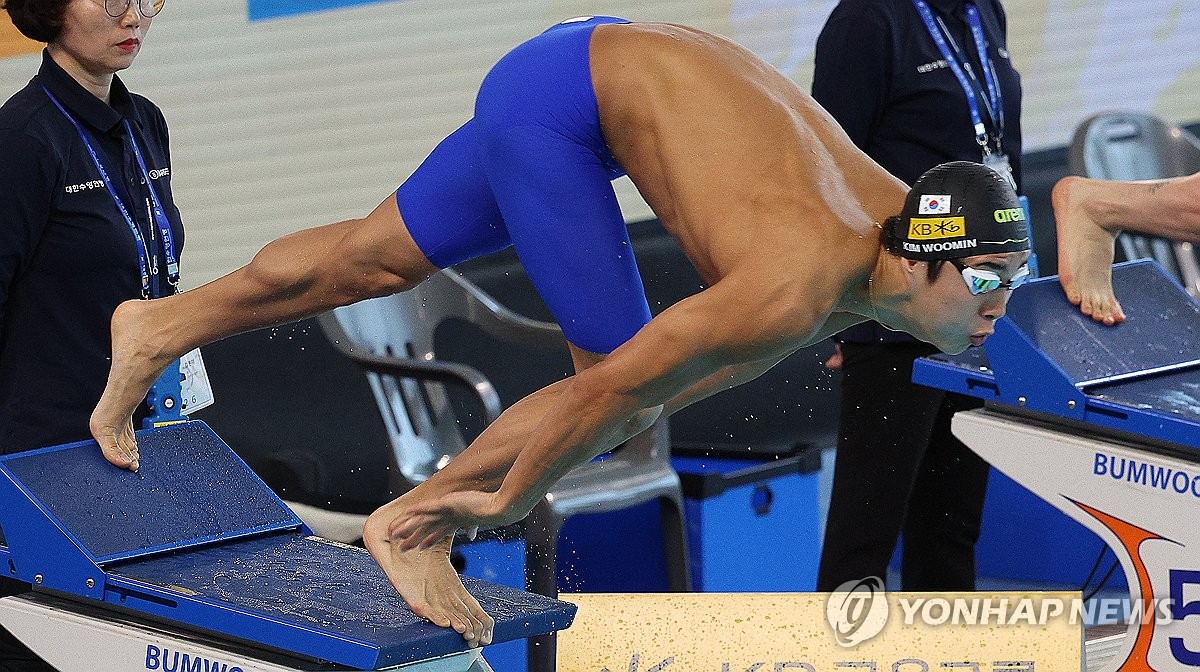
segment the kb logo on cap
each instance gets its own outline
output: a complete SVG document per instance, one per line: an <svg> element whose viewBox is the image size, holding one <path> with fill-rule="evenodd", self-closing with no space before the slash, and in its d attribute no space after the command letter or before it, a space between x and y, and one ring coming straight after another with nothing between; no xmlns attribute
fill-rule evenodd
<svg viewBox="0 0 1200 672"><path fill-rule="evenodd" d="M950 217L911 218L909 227L908 238L912 240L931 240L961 237L965 235L965 218L961 216L954 216Z"/></svg>

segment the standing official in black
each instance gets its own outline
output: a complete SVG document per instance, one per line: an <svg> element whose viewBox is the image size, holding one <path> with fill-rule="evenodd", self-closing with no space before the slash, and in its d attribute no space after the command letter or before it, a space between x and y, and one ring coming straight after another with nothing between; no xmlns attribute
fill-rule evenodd
<svg viewBox="0 0 1200 672"><path fill-rule="evenodd" d="M131 66L162 0L8 0L3 5L16 27L29 38L48 43L37 75L0 108L0 299L0 452L9 453L89 438L88 418L104 387L110 363L110 318L121 301L174 293L178 280L178 256L184 236L171 191L167 126L159 109L149 100L129 92L115 73ZM53 670L7 633L0 629L0 671ZM29 588L4 579L0 592L12 594Z"/></svg>
<svg viewBox="0 0 1200 672"><path fill-rule="evenodd" d="M817 586L820 591L832 591L845 581L885 575L898 538L903 531L902 581L904 590L973 590L975 582L974 544L978 539L989 466L951 435L949 421L954 412L978 405L973 399L911 384L912 361L937 351L931 346L871 322L840 333L838 353L828 364L843 371L843 394L833 490ZM1009 176L1021 189L1020 78L1008 58L1005 15L998 0L842 0L834 9L818 39L812 96L834 116L857 146L907 184L938 163L957 160L982 162Z"/></svg>

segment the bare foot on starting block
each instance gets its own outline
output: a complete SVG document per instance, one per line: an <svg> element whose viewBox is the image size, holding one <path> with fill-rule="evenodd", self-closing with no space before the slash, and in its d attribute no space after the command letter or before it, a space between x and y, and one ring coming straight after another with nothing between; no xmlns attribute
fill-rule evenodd
<svg viewBox="0 0 1200 672"><path fill-rule="evenodd" d="M118 306L113 316L111 325L112 343L112 362L106 387L90 418L90 430L107 460L116 466L138 471L139 459L132 421L132 415L158 377L174 359L155 344L161 342L153 327L152 312L157 306L157 301L153 302L133 300L125 302Z"/></svg>
<svg viewBox="0 0 1200 672"><path fill-rule="evenodd" d="M364 529L364 545L415 614L441 627L451 627L462 635L471 647L484 646L492 642L494 621L465 587L450 561L451 537L446 538L429 548L404 551L390 536L389 527L412 493L408 493L375 511L369 518Z"/></svg>
<svg viewBox="0 0 1200 672"><path fill-rule="evenodd" d="M1085 197L1091 181L1070 175L1055 184L1052 195L1057 226L1058 246L1058 271L1060 280L1069 301L1094 320L1109 325L1125 321L1125 315L1114 293L1112 285L1112 268L1115 240L1120 231L1116 229L1105 229L1085 207Z"/></svg>

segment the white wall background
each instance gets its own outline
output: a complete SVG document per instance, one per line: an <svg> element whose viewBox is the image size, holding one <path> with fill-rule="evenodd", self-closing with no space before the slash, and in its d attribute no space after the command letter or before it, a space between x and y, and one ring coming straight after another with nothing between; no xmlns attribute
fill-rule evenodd
<svg viewBox="0 0 1200 672"><path fill-rule="evenodd" d="M245 263L264 243L289 231L365 214L393 190L439 140L469 117L476 87L491 64L510 47L561 19L588 14L613 14L635 19L686 23L722 33L743 43L808 89L815 39L835 0L611 0L603 3L578 0L399 0L267 21L248 22L245 0L168 0L135 66L122 76L132 88L162 106L172 131L173 184L188 230L183 283L191 288ZM1117 107L1150 110L1176 121L1200 120L1200 0L1005 0L1010 22L1010 50L1023 75L1026 105L1023 122L1029 150L1066 144L1076 123L1091 112ZM37 70L38 55L0 57L0 95L17 91ZM652 216L626 179L618 190L629 220Z"/></svg>

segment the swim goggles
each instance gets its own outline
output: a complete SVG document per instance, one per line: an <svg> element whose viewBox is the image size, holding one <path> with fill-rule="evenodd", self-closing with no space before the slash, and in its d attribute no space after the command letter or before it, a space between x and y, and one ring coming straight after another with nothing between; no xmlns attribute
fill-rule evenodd
<svg viewBox="0 0 1200 672"><path fill-rule="evenodd" d="M977 269L967 265L956 259L947 260L959 270L972 295L980 295L992 292L1001 288L1013 290L1025 283L1031 277L1028 265L1021 266L1009 281L1004 282L997 273L987 270Z"/></svg>

